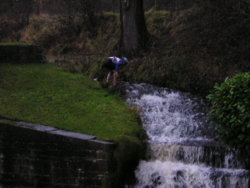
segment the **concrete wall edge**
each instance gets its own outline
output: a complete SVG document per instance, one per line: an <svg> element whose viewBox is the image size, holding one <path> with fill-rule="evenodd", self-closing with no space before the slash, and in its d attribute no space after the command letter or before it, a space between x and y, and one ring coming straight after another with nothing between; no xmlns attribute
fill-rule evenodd
<svg viewBox="0 0 250 188"><path fill-rule="evenodd" d="M30 129L35 131L47 133L53 135L57 135L71 138L81 140L94 141L92 142L99 143L109 145L116 145L116 143L111 141L107 141L98 139L97 138L96 136L80 133L69 131L63 130L55 127L43 125L41 124L28 122L15 120L8 119L0 117L0 124L3 123L7 124L11 126L14 126L26 129Z"/></svg>

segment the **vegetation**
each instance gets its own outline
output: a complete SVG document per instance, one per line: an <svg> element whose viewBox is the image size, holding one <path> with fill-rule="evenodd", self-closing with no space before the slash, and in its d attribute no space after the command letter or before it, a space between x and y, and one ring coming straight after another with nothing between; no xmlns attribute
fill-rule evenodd
<svg viewBox="0 0 250 188"><path fill-rule="evenodd" d="M250 137L249 139L250 130L250 73L243 73L245 74L240 74L232 78L227 80L223 83L219 85L215 85L214 89L208 97L213 106L212 113L215 122L218 126L218 134L223 141L238 149L240 149L245 156L250 156Z"/></svg>
<svg viewBox="0 0 250 188"><path fill-rule="evenodd" d="M248 33L250 30L249 18L250 10L245 7L249 7L249 2L240 1L242 6L239 8L238 1L206 1L196 5L189 9L177 12L165 12L149 11L146 15L148 28L149 32L154 36L151 51L144 56L133 61L125 72L125 78L130 81L148 82L163 86L191 92L205 96L216 82L222 83L226 77L250 70L249 63L249 47L247 44L250 40Z"/></svg>
<svg viewBox="0 0 250 188"><path fill-rule="evenodd" d="M213 1L209 0L201 2L186 10L174 11L163 11L150 10L145 13L147 29L150 35L148 51L135 58L130 59L130 63L121 71L121 79L132 82L145 82L180 90L188 91L199 95L206 96L215 83L222 83L226 77L232 77L237 74L250 71L249 61L250 57L249 49L250 39L250 0L219 0ZM127 147L132 151L138 150L143 151L138 138L143 137L143 131L138 126L138 117L133 115L133 110L124 106L122 102L108 91L102 90L98 84L78 74L73 75L59 70L50 65L20 65L16 66L0 65L0 115L60 127L64 129L92 134L104 139L117 141L120 145L115 155L119 158L124 157L119 166L118 175L122 172L130 171L130 159L137 158L140 154L132 152L125 152ZM89 77L101 80L105 79L105 74L101 68L101 64L106 57L112 55L118 55L118 45L120 34L120 22L119 15L115 13L103 13L93 16L92 8L78 6L82 9L72 16L74 8L65 0L61 6L68 8L65 12L52 16L31 16L24 14L23 18L29 17L16 22L5 18L0 18L0 24L6 27L0 27L0 41L20 41L41 46L45 49L48 60L70 72L83 73ZM214 106L213 112L215 120L219 123L218 131L223 140L242 150L249 150L249 88L249 74L242 74L215 87L214 91L209 97ZM249 156L249 152L245 152Z"/></svg>
<svg viewBox="0 0 250 188"><path fill-rule="evenodd" d="M0 42L0 46L28 46L31 45L23 42Z"/></svg>
<svg viewBox="0 0 250 188"><path fill-rule="evenodd" d="M123 136L133 139L138 139L139 136L143 136L143 131L139 124L139 119L132 109L126 106L122 100L108 91L102 89L98 83L78 74L72 74L64 72L59 69L47 64L43 65L32 64L30 65L11 65L5 64L0 66L0 115L6 117L58 127L67 130L88 134L95 135L99 138L107 140L117 140Z"/></svg>
<svg viewBox="0 0 250 188"><path fill-rule="evenodd" d="M184 10L172 12L150 10L145 13L147 28L151 35L149 51L136 58L130 59L130 64L123 70L121 79L133 82L146 82L158 85L191 92L199 95L206 96L215 83L222 83L227 76L231 77L239 73L250 70L249 63L249 43L250 39L248 32L250 29L248 1L242 0L236 2L231 0L226 3L220 0L218 1L207 1L195 5L191 8ZM60 16L48 17L35 17L30 18L29 25L19 33L21 41L42 46L47 52L48 59L58 65L71 72L83 73L92 78L103 79L105 74L101 68L101 63L107 56L114 55L118 55L118 45L120 34L120 24L119 15L114 13L103 13L94 17L95 20L91 22L90 27L86 27L79 16L74 16L69 23L68 18Z"/></svg>
<svg viewBox="0 0 250 188"><path fill-rule="evenodd" d="M226 77L231 77L239 73L250 71L249 61L250 57L249 51L250 35L248 34L250 29L250 11L249 7L250 3L248 0L230 0L226 2L222 0L216 1L203 1L186 10L174 11L170 12L162 10L163 11L150 10L145 13L147 29L151 35L149 51L139 57L131 59L129 64L124 68L120 75L123 80L134 82L146 82L175 89L187 91L204 96L206 96L215 83L222 83ZM1 28L3 34L10 33L9 36L2 36L1 39L9 39L13 41L21 41L42 46L46 51L49 60L62 68L71 72L82 73L92 78L97 78L101 80L106 76L101 68L101 64L106 57L112 55L118 55L117 49L120 33L120 24L119 15L114 13L104 13L99 15L94 16L87 28L86 25L88 15L83 23L82 16L76 15L69 20L67 16L58 15L60 16L42 17L34 16L29 19L29 25L23 29L19 30L15 25L10 23L9 27ZM17 33L9 32L11 27L17 29L11 29Z"/></svg>

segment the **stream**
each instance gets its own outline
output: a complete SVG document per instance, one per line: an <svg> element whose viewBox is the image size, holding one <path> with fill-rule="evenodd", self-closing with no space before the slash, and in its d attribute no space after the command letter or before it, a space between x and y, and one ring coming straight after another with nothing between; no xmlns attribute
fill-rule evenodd
<svg viewBox="0 0 250 188"><path fill-rule="evenodd" d="M250 188L250 172L245 169L244 161L241 161L239 155L228 147L214 139L214 126L209 124L210 119L208 111L208 108L200 98L195 97L190 94L180 92L143 83L139 84L133 84L125 83L125 91L126 100L128 104L139 108L143 126L147 133L149 139L148 143L147 160L141 160L135 172L137 183L132 188Z"/></svg>

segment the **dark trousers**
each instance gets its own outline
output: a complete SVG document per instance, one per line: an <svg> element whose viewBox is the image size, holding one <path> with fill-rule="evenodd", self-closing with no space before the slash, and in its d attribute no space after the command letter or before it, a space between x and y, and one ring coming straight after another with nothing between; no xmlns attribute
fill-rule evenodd
<svg viewBox="0 0 250 188"><path fill-rule="evenodd" d="M116 67L114 63L113 63L111 59L107 59L107 60L103 62L103 68L105 68L109 70L110 71L115 70L115 66Z"/></svg>

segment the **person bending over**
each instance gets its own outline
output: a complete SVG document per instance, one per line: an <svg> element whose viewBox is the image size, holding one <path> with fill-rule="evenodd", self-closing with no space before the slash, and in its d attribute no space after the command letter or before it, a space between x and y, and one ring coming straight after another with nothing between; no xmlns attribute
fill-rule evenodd
<svg viewBox="0 0 250 188"><path fill-rule="evenodd" d="M104 60L103 67L109 70L109 72L106 79L106 83L112 82L112 85L116 85L117 84L117 80L119 75L119 69L124 65L128 63L128 59L125 57L120 58L115 56L111 56L110 58L109 56L105 62Z"/></svg>

